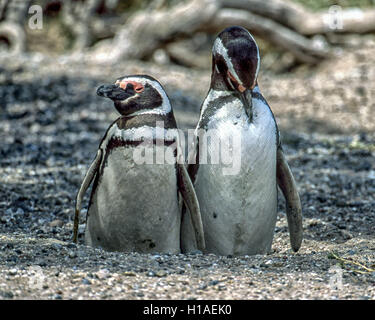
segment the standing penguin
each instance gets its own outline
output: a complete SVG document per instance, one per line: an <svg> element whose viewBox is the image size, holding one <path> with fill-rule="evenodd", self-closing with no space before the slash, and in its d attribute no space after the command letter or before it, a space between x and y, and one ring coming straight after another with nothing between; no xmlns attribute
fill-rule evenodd
<svg viewBox="0 0 375 320"><path fill-rule="evenodd" d="M194 184L201 211L206 243L206 252L224 255L237 255L270 253L277 216L277 183L282 191L286 200L286 210L292 249L298 251L302 241L302 218L300 201L295 182L282 150L277 125L271 110L261 93L257 84L257 79L260 63L259 48L251 35L245 28L234 26L226 29L219 34L214 43L212 52L213 56L212 72L210 89L201 109L200 117L195 133L195 151L189 162L188 171ZM218 148L213 141L229 141L233 141L232 149L233 157L240 161L236 173L228 173L229 166L223 163L211 164L202 164L202 157ZM184 252L194 250L194 240L188 210L183 214L182 231ZM223 143L219 146L223 148Z"/></svg>
<svg viewBox="0 0 375 320"><path fill-rule="evenodd" d="M110 251L136 252L161 252L180 253L180 238L181 216L178 197L180 192L184 201L191 211L197 244L201 251L204 247L204 238L199 206L194 189L184 164L176 123L168 97L159 82L149 76L135 75L120 78L114 84L100 86L97 90L98 95L111 99L121 116L110 126L101 142L95 159L86 174L77 196L73 240L77 242L77 232L80 208L85 191L94 179L86 222L85 241L87 245L103 248Z"/></svg>

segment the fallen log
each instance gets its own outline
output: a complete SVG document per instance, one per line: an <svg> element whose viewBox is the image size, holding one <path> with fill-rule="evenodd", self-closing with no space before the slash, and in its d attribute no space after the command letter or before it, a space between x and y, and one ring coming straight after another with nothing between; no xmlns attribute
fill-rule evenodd
<svg viewBox="0 0 375 320"><path fill-rule="evenodd" d="M369 9L363 10L359 8L343 8L339 6L332 6L326 10L315 12L310 11L303 6L294 2L287 0L223 0L223 7L227 8L243 10L271 19L303 35L310 36L319 34L336 33L369 33L375 31L375 9Z"/></svg>
<svg viewBox="0 0 375 320"><path fill-rule="evenodd" d="M8 53L13 54L18 54L24 52L26 49L26 36L25 32L23 28L20 24L13 22L9 22L5 21L0 23L0 39L4 39L4 42L6 42L8 47L7 49Z"/></svg>
<svg viewBox="0 0 375 320"><path fill-rule="evenodd" d="M190 37L199 29L213 20L219 8L219 2L214 0L193 0L188 2L178 4L168 9L161 9L154 11L141 11L130 17L124 26L117 32L109 49L106 53L110 59L120 59L123 57L141 59L148 57L157 49L174 40L185 37Z"/></svg>
<svg viewBox="0 0 375 320"><path fill-rule="evenodd" d="M307 38L292 30L287 28L280 24L272 20L251 13L247 11L235 9L221 9L216 16L207 27L212 31L219 31L226 27L233 25L240 25L246 28L251 32L265 39L278 47L290 52L294 55L299 62L311 64L315 64L330 56L330 52L328 47L323 46L311 39Z"/></svg>
<svg viewBox="0 0 375 320"><path fill-rule="evenodd" d="M147 58L158 48L163 48L169 43L185 37L190 37L196 32L200 31L216 33L231 25L241 25L257 35L261 36L275 45L293 54L299 62L314 64L329 56L329 49L317 45L314 41L267 18L256 15L244 10L228 9L221 9L221 2L213 0L192 0L167 9L146 12L142 11L129 18L123 27L116 34L113 41L97 48L92 54L99 60L130 58L142 59ZM171 46L168 50L172 53ZM175 49L172 54L177 54ZM177 55L181 56L180 50Z"/></svg>

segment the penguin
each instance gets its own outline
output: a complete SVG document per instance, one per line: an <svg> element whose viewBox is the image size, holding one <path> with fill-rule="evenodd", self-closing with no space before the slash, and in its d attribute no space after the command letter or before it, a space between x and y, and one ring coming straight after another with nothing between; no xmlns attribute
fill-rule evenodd
<svg viewBox="0 0 375 320"><path fill-rule="evenodd" d="M85 192L93 180L93 185L86 219L85 242L88 246L100 247L109 251L152 253L179 253L181 249L180 239L181 215L180 195L191 212L192 223L199 250L204 250L204 238L199 206L193 185L187 171L181 149L177 126L169 99L161 84L155 79L146 75L132 75L118 78L114 84L100 86L97 90L97 95L111 99L121 116L111 124L100 143L96 156L85 176L76 198L73 241L77 243L78 223L82 200Z"/></svg>
<svg viewBox="0 0 375 320"><path fill-rule="evenodd" d="M244 255L265 254L270 253L277 216L277 184L286 198L286 210L292 250L298 251L302 241L302 210L299 196L294 178L284 155L279 136L279 131L273 114L267 102L261 93L257 81L260 65L259 49L252 35L245 28L234 26L222 31L214 41L212 52L212 69L210 89L201 107L200 116L194 135L194 144L188 162L188 172L194 184L200 206L206 243L205 252L221 255ZM196 250L188 210L183 209L182 228L184 252ZM208 161L208 155L213 159L212 151L221 148L221 153L226 141L232 142L227 150L232 152L233 163L220 160L215 163ZM237 160L236 169L233 164Z"/></svg>

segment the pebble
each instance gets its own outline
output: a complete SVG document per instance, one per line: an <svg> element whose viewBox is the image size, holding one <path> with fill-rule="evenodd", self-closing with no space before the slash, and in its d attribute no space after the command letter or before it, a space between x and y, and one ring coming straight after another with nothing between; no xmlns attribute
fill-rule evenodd
<svg viewBox="0 0 375 320"><path fill-rule="evenodd" d="M156 272L155 275L155 276L159 277L163 277L167 276L167 272L163 270L160 270Z"/></svg>
<svg viewBox="0 0 375 320"><path fill-rule="evenodd" d="M64 224L64 222L60 220L56 219L58 220L54 220L49 223L49 226L52 227L59 227L61 228Z"/></svg>
<svg viewBox="0 0 375 320"><path fill-rule="evenodd" d="M8 274L13 276L17 274L18 270L14 268L12 269L10 269L8 273Z"/></svg>
<svg viewBox="0 0 375 320"><path fill-rule="evenodd" d="M157 274L153 271L148 271L147 274L148 277L155 277L156 275Z"/></svg>
<svg viewBox="0 0 375 320"><path fill-rule="evenodd" d="M97 278L101 280L108 278L110 275L110 271L107 269L103 269L99 270L96 274Z"/></svg>
<svg viewBox="0 0 375 320"><path fill-rule="evenodd" d="M207 289L207 284L203 284L199 285L198 289L203 290Z"/></svg>
<svg viewBox="0 0 375 320"><path fill-rule="evenodd" d="M219 282L218 280L212 280L210 281L209 281L208 285L213 286L217 285Z"/></svg>
<svg viewBox="0 0 375 320"><path fill-rule="evenodd" d="M1 292L0 290L0 296L1 294L4 298L11 299L15 296L14 295L11 291L7 291Z"/></svg>

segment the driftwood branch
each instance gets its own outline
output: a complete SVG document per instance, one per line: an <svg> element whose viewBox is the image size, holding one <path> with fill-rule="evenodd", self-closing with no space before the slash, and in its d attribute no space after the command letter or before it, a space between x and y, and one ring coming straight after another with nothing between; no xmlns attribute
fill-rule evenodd
<svg viewBox="0 0 375 320"><path fill-rule="evenodd" d="M110 44L106 43L103 47L98 47L94 54L99 60L106 59L114 60L124 58L131 58L140 59L148 57L157 49L178 38L190 37L197 31L214 19L219 7L219 2L214 0L193 0L188 2L178 4L168 9L165 8L151 12L147 11L141 11L130 17L126 23L116 34L113 40Z"/></svg>
<svg viewBox="0 0 375 320"><path fill-rule="evenodd" d="M95 12L99 6L102 0L88 0L82 3L70 0L64 2L62 13L62 20L65 25L70 28L74 35L75 39L73 49L79 51L89 46L92 42L93 38L90 26L90 22Z"/></svg>
<svg viewBox="0 0 375 320"><path fill-rule="evenodd" d="M8 46L7 51L12 54L17 54L25 51L26 47L26 37L24 29L18 23L10 22L5 22L7 21L0 23L0 38L4 39Z"/></svg>
<svg viewBox="0 0 375 320"><path fill-rule="evenodd" d="M273 20L303 35L311 36L311 35L331 33L366 33L375 31L375 9L370 9L362 10L358 8L341 8L338 6L334 6L330 9L318 12L313 12L307 9L303 6L288 0L223 0L223 7L228 8L244 10Z"/></svg>
<svg viewBox="0 0 375 320"><path fill-rule="evenodd" d="M270 19L253 14L248 11L236 9L221 9L221 2L213 0L193 0L186 3L176 5L172 8L149 12L140 12L131 17L116 35L112 43L106 47L99 48L95 53L101 58L114 60L124 58L133 58L140 59L148 57L157 49L165 46L169 42L182 37L190 37L197 31L219 32L224 28L231 25L242 25L254 33L263 37L272 43L292 53L298 61L305 63L316 63L325 58L329 55L328 50L321 46L317 46L314 41ZM181 49L178 53L175 47L169 46L167 51L174 56L178 55L182 59Z"/></svg>
<svg viewBox="0 0 375 320"><path fill-rule="evenodd" d="M217 33L230 25L242 25L251 32L292 54L298 62L314 64L330 56L330 49L327 41L315 39L311 36L322 35L331 40L332 34L374 32L375 28L375 10L345 9L336 6L335 12L329 11L313 12L298 4L288 0L187 0L168 8L165 0L155 0L146 8L138 11L129 17L124 13L121 17L113 15L99 16L97 9L105 7L112 11L119 0L89 0L81 1L67 0L62 3L62 20L72 31L75 36L73 50L81 51L90 47L94 40L113 37L113 39L100 41L94 48L90 48L88 56L95 60L115 61L119 59L149 59L158 48L164 50L171 58L184 64L197 67L206 63L197 60L198 56L192 51L174 44L178 40L192 37L198 32ZM19 23L30 0L0 0L0 38L5 39L16 52L25 50L26 39L21 28L22 23L12 31L6 23ZM45 4L52 0L44 0Z"/></svg>
<svg viewBox="0 0 375 320"><path fill-rule="evenodd" d="M320 45L318 45L312 40L303 36L296 32L270 19L259 16L243 10L233 9L221 9L215 18L208 27L212 30L218 31L226 27L233 25L240 25L248 29L253 33L262 37L278 47L290 52L295 56L297 60L301 62L314 64L329 56L329 50Z"/></svg>
<svg viewBox="0 0 375 320"><path fill-rule="evenodd" d="M6 49L9 53L13 54L22 52L26 50L26 35L23 26L24 17L25 17L31 0L23 1L25 0L0 0L0 39L7 43L7 47Z"/></svg>

